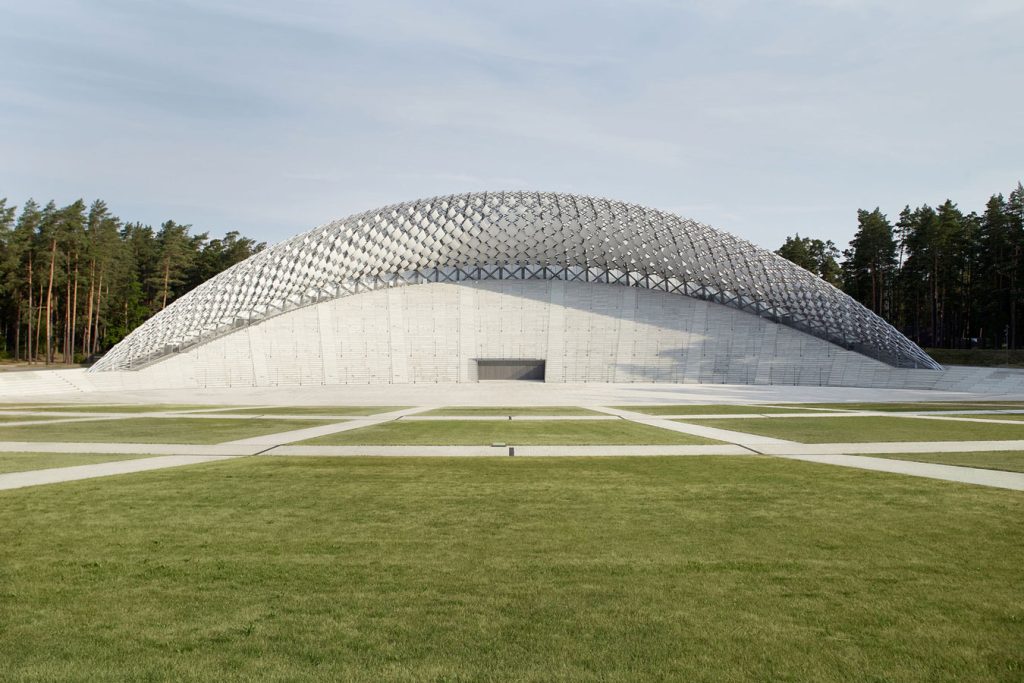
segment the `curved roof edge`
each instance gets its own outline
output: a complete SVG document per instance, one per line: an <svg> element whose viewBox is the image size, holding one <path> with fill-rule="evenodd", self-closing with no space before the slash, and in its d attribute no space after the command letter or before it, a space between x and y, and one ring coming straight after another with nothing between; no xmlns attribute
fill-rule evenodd
<svg viewBox="0 0 1024 683"><path fill-rule="evenodd" d="M559 279L603 282L673 292L747 311L897 367L941 369L940 365L883 319L820 278L773 253L723 231L671 214L633 204L577 195L528 192L496 192L442 196L384 207L328 223L271 247L213 277L145 322L101 358L90 371L137 369L236 330L301 307L378 288L433 282L484 279Z"/></svg>

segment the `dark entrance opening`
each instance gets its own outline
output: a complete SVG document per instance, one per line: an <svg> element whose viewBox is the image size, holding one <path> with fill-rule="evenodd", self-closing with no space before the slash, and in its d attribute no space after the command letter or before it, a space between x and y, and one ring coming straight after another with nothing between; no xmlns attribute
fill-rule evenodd
<svg viewBox="0 0 1024 683"><path fill-rule="evenodd" d="M522 380L545 381L545 361L534 359L477 359L478 380L482 381L495 380Z"/></svg>

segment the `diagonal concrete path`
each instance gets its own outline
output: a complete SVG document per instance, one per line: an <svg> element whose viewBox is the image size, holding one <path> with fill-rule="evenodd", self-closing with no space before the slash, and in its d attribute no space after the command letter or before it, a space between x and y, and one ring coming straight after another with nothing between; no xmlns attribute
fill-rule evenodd
<svg viewBox="0 0 1024 683"><path fill-rule="evenodd" d="M630 421L671 431L693 435L739 445L760 453L760 447L771 445L787 445L795 442L758 435L673 421L668 419L616 408L591 407L595 410L620 417Z"/></svg>
<svg viewBox="0 0 1024 683"><path fill-rule="evenodd" d="M1024 474L964 467L857 456L853 453L908 453L1024 450L1024 441L926 442L896 442L849 444L808 444L676 421L665 416L653 416L622 409L590 406L602 416L518 416L513 419L623 419L663 429L713 439L724 443L700 446L516 446L516 456L559 456L734 455L754 453L822 463L1021 490ZM341 416L324 416L338 422L211 445L95 443L0 442L0 451L151 454L159 457L0 475L0 489L142 471L255 454L289 455L492 456L507 455L507 449L484 446L288 446L293 443L320 436L367 427L399 419L467 419L456 416L417 416L438 406L424 406L347 419ZM63 421L105 420L142 416L135 413L71 418ZM501 416L474 416L478 419L508 419ZM187 417L163 411L161 415ZM851 415L873 414L862 410ZM714 415L725 419L736 416ZM934 413L928 417L944 419Z"/></svg>
<svg viewBox="0 0 1024 683"><path fill-rule="evenodd" d="M852 455L829 454L816 455L776 454L775 457L868 470L891 473L1013 490L1024 491L1024 473L927 463Z"/></svg>
<svg viewBox="0 0 1024 683"><path fill-rule="evenodd" d="M814 444L792 443L779 445L773 444L762 445L761 452L766 455L806 455L879 454L889 453L898 454L909 453L1010 451L1024 451L1024 440L1010 440L1006 441L948 441L914 442L908 441L894 442L838 443L826 443Z"/></svg>
<svg viewBox="0 0 1024 683"><path fill-rule="evenodd" d="M0 490L8 490L40 485L57 483L161 469L229 459L236 456L207 455L203 456L187 455L170 455L158 457L100 463L93 464L0 474Z"/></svg>
<svg viewBox="0 0 1024 683"><path fill-rule="evenodd" d="M509 456L509 446L332 446L313 446L298 445L276 447L261 454L273 456L321 456L342 457L365 456L440 457L456 456L465 457L484 457ZM716 455L752 455L750 450L739 446L723 444L719 445L664 445L548 446L540 445L526 446L514 445L514 455L519 456L676 456Z"/></svg>
<svg viewBox="0 0 1024 683"><path fill-rule="evenodd" d="M262 446L266 448L302 441L318 437L375 425L434 409L434 406L425 406L382 413L353 420L314 427L271 434L226 442L221 445L248 446Z"/></svg>

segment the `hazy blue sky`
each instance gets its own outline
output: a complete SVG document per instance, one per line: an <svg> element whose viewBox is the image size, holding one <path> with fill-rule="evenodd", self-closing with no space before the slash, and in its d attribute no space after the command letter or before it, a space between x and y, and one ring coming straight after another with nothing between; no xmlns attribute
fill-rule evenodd
<svg viewBox="0 0 1024 683"><path fill-rule="evenodd" d="M956 199L964 209L980 209L990 193L1010 190L1024 175L1024 0L896 0L712 1L628 0L460 2L341 2L240 0L144 1L0 0L0 193L13 201L103 197L122 217L156 223L169 217L218 234L231 229L274 242L328 220L391 202L469 190L540 189L603 195L666 209L722 227L773 249L793 231L848 242L859 206L896 214L903 205Z"/></svg>

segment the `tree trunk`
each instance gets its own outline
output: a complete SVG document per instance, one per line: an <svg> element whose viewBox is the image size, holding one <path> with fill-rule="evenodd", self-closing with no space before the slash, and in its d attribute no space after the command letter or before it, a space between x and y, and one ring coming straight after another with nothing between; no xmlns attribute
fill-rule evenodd
<svg viewBox="0 0 1024 683"><path fill-rule="evenodd" d="M33 309L33 281L32 262L31 251L28 258L28 309L27 313L28 317L28 326L26 344L27 342L27 358L29 364L33 364L34 360L33 352L32 339L33 325L32 327Z"/></svg>
<svg viewBox="0 0 1024 683"><path fill-rule="evenodd" d="M66 266L65 275L66 279L65 294L65 311L63 331L63 337L62 358L65 365L70 364L70 351L69 347L70 335L70 327L71 315L70 311L71 305L71 264L70 253L66 258Z"/></svg>
<svg viewBox="0 0 1024 683"><path fill-rule="evenodd" d="M91 354L94 355L99 351L100 327L101 306L103 293L103 285L104 269L101 267L100 269L96 295L96 306L94 326L94 331L91 339L92 345Z"/></svg>
<svg viewBox="0 0 1024 683"><path fill-rule="evenodd" d="M77 300L79 284L78 281L78 259L76 254L75 264L73 292L72 296L71 315L70 338L69 351L70 363L74 364L74 357L76 337L77 313Z"/></svg>
<svg viewBox="0 0 1024 683"><path fill-rule="evenodd" d="M161 309L166 308L167 300L168 296L169 282L169 259L165 261L163 285L163 292L162 305Z"/></svg>
<svg viewBox="0 0 1024 683"><path fill-rule="evenodd" d="M46 299L46 357L45 362L48 366L52 361L52 299L56 249L57 243L54 237L51 244L51 259Z"/></svg>
<svg viewBox="0 0 1024 683"><path fill-rule="evenodd" d="M87 304L86 321L83 328L82 347L82 356L89 357L89 353L92 325L95 283L95 258L90 262L89 283L89 288Z"/></svg>
<svg viewBox="0 0 1024 683"><path fill-rule="evenodd" d="M35 345L35 353L37 357L40 346L40 337L43 326L42 316L43 310L42 299L43 301L43 286L40 282L38 299L40 304L37 307L37 319Z"/></svg>

